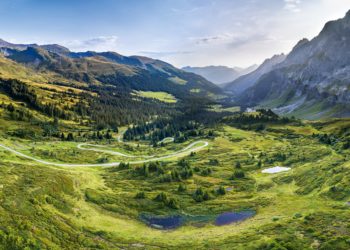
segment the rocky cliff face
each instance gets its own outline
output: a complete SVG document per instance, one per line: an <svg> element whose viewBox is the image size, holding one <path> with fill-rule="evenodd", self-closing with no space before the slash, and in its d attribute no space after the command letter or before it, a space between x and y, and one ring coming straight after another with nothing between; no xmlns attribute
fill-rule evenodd
<svg viewBox="0 0 350 250"><path fill-rule="evenodd" d="M279 54L281 55L276 55L271 58L265 60L257 69L253 71L248 74L244 75L233 81L224 85L224 89L232 92L235 94L240 94L244 91L252 86L258 81L261 76L270 71L277 65L283 61L284 61L286 57L284 54Z"/></svg>
<svg viewBox="0 0 350 250"><path fill-rule="evenodd" d="M350 13L349 11L343 19L328 22L318 36L310 41L306 39L301 40L293 49L284 61L274 66L273 69L259 77L252 85L251 87L243 92L238 99L239 103L249 106L259 105L271 107L281 113L288 113L307 118L317 118L329 116L348 116L350 113Z"/></svg>

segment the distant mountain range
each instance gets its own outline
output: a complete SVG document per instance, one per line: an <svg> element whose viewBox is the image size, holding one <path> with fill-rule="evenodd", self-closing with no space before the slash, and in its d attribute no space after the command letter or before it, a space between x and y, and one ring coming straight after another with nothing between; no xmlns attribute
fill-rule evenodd
<svg viewBox="0 0 350 250"><path fill-rule="evenodd" d="M240 94L245 90L249 88L254 85L259 78L266 73L272 70L275 66L277 64L281 63L287 57L283 54L279 54L281 55L276 55L269 59L267 59L258 67L254 70L247 74L245 74L232 81L225 84L223 86L225 89L231 91L236 94Z"/></svg>
<svg viewBox="0 0 350 250"><path fill-rule="evenodd" d="M278 113L288 114L311 119L315 119L327 117L337 117L350 116L350 10L343 19L328 22L318 36L311 40L303 39L299 42L287 56L276 56L262 64L258 69L246 76L244 76L225 86L225 89L235 92L237 104L248 107L256 106L274 108Z"/></svg>
<svg viewBox="0 0 350 250"><path fill-rule="evenodd" d="M350 10L343 19L328 22L317 36L311 40L304 39L300 40L288 55L276 55L264 61L259 67L253 66L247 69L229 68L224 66L190 67L179 69L165 62L151 58L136 56L124 56L114 52L73 52L62 46L55 44L46 45L28 44L13 44L0 39L0 79L6 79L13 78L26 82L30 81L79 86L90 88L110 87L122 93L131 93L135 90L150 91L160 91L172 94L179 100L194 97L222 97L224 92L232 92L231 98L235 104L244 107L258 107L271 108L278 113L297 116L303 118L313 119L350 116ZM213 83L221 84L219 87Z"/></svg>
<svg viewBox="0 0 350 250"><path fill-rule="evenodd" d="M14 63L18 63L26 68L39 74L45 74L50 77L50 81L54 83L60 81L68 82L71 84L83 84L89 86L109 86L129 92L134 90L153 91L163 91L172 94L178 99L187 98L191 96L213 96L223 93L221 89L201 76L179 69L165 62L151 58L136 56L127 57L114 52L71 52L68 48L55 44L46 45L28 44L15 44L0 40L0 54L7 60L2 60L3 64L11 65L11 67L4 67L3 70L15 67ZM3 71L3 75L25 81L27 79L22 75L17 75L12 69L11 74Z"/></svg>
<svg viewBox="0 0 350 250"><path fill-rule="evenodd" d="M232 81L243 75L247 74L253 71L257 68L257 65L253 65L247 68L242 68L236 67L232 68L225 66L217 66L195 67L191 67L189 66L182 68L185 71L194 73L202 76L208 80L218 85L221 85Z"/></svg>

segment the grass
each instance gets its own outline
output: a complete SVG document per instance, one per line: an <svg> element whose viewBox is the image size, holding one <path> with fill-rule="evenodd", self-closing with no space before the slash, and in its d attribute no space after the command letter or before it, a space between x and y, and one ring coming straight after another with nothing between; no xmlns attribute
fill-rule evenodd
<svg viewBox="0 0 350 250"><path fill-rule="evenodd" d="M174 83L181 85L186 85L187 83L187 81L176 76L174 77L167 78Z"/></svg>
<svg viewBox="0 0 350 250"><path fill-rule="evenodd" d="M0 223L5 226L0 228L0 245L13 249L32 245L41 248L62 249L66 248L107 249L119 248L172 249L206 249L271 249L273 244L290 249L310 249L313 244L326 249L348 249L350 215L349 207L344 204L350 199L350 194L347 189L350 173L349 151L341 150L335 145L324 145L311 135L333 131L339 127L341 132L348 127L349 121L345 119L282 125L269 125L264 131L258 132L239 129L221 124L215 128L216 138L201 138L210 142L209 147L191 156L182 155L195 171L192 177L183 181L159 182L156 172L146 176L140 175L135 165L125 169L113 168L59 168L39 165L0 150L0 201ZM27 123L13 122L2 117L1 122L1 143L14 147L36 156L64 162L95 162L101 155L95 152L76 150L77 142L65 142L44 138L33 140L17 138L7 134L8 130L23 126ZM248 209L256 210L256 216L241 223L218 227L207 221L200 227L190 223L172 231L160 231L146 226L139 218L140 214L147 213L162 215L173 214L200 215L212 218L221 212ZM181 144L167 143L164 147L152 148L145 142L125 144L115 140L99 142L112 150L118 150L126 153L144 155L170 153L185 147L190 141ZM154 201L154 197L162 191L178 202L179 209L172 209L159 202ZM208 190L211 197L208 201L196 202L191 196L198 187ZM161 163L162 168L166 174L180 168L178 164L179 158L175 157ZM292 167L292 171L276 174L262 174L260 170L277 165ZM238 161L241 165L241 169L245 174L244 178L231 178ZM223 195L217 195L213 192L220 186L234 188ZM137 192L145 192L145 199L134 199ZM180 182L186 186L185 192L178 192ZM277 153L285 153L285 159L278 158ZM208 168L212 170L208 175L201 172ZM120 158L107 155L112 161ZM14 235L23 240L13 241ZM218 161L211 165L213 159ZM74 127L79 124L70 124Z"/></svg>
<svg viewBox="0 0 350 250"><path fill-rule="evenodd" d="M171 94L164 92L143 91L134 91L135 95L146 98L156 99L156 100L167 103L176 103L177 101L175 97Z"/></svg>
<svg viewBox="0 0 350 250"><path fill-rule="evenodd" d="M240 111L240 107L237 106L225 108L221 106L223 105L212 105L209 109L210 111L219 112L219 113L222 112L230 112L235 113L233 112L238 112Z"/></svg>

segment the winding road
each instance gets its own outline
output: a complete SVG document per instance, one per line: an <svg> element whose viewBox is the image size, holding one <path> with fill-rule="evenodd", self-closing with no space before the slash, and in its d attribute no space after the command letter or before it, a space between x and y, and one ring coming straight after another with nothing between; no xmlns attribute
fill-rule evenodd
<svg viewBox="0 0 350 250"><path fill-rule="evenodd" d="M140 164L153 161L157 161L175 157L183 156L192 152L198 151L208 146L210 144L206 141L197 141L192 143L186 147L180 150L170 154L162 156L154 157L156 156L137 156L129 155L115 151L100 149L106 147L104 146L84 143L77 146L80 150L92 151L104 153L121 156L129 158L147 158L149 159L127 162L130 164ZM60 163L50 162L33 157L22 153L4 145L0 144L0 148L2 148L10 152L19 156L42 164L47 165L62 167L113 167L117 166L122 162L117 162L94 164L78 164ZM87 148L83 146L90 146L96 148ZM122 139L117 141L122 142Z"/></svg>

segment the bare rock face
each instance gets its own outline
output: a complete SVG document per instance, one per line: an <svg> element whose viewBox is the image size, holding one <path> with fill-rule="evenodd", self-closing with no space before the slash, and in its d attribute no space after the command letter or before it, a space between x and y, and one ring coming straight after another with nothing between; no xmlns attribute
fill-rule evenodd
<svg viewBox="0 0 350 250"><path fill-rule="evenodd" d="M350 13L349 11L343 19L328 22L318 36L311 40L304 39L299 42L281 63L274 65L271 70L262 75L247 89L242 93L238 100L239 103L249 105L265 105L274 108L282 113L294 113L307 118L318 118L326 116L344 116L350 114ZM307 114L307 110L313 110L314 114Z"/></svg>
<svg viewBox="0 0 350 250"><path fill-rule="evenodd" d="M242 76L235 80L229 83L225 84L224 88L225 90L234 92L235 94L239 94L251 87L258 81L260 77L266 73L270 72L273 69L280 63L284 61L286 57L283 53L279 55L275 55L271 58L265 60L257 69L250 73Z"/></svg>

